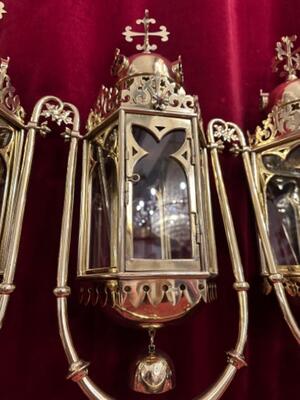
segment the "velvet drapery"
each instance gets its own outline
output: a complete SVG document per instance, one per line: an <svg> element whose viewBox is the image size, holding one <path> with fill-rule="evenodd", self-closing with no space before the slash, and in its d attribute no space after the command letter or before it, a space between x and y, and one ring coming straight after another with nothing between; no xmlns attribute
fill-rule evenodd
<svg viewBox="0 0 300 400"><path fill-rule="evenodd" d="M270 67L276 41L283 35L300 34L300 2L296 0L151 0L63 0L5 0L7 13L0 22L0 56L11 58L9 73L28 115L40 96L52 94L77 105L81 113L82 133L89 110L96 98L100 85L112 83L109 72L115 48L119 47L125 55L135 53L134 45L126 43L121 34L126 25L134 25L136 19L142 17L146 7L159 24L166 25L171 34L168 42L159 44L159 52L172 60L182 55L187 93L198 94L205 124L213 117L225 118L240 124L242 128L252 130L262 118L257 106L260 87L269 92L279 80ZM76 384L65 381L67 364L59 337L56 316L56 301L52 293L55 283L68 145L55 133L44 139L38 138L36 146L16 275L16 290L10 302L4 326L0 334L0 400L30 399L59 400L85 398ZM215 193L213 199L219 262L218 301L207 305L201 304L195 312L186 319L164 329L157 335L157 345L173 359L177 374L176 390L160 396L145 396L131 392L128 387L128 372L131 362L147 345L146 333L116 324L98 308L85 308L79 305L75 295L71 297L69 310L71 327L80 356L85 360L91 360L90 375L104 390L116 399L129 400L144 399L189 400L212 384L225 366L225 352L233 347L237 331L237 301L232 286L233 280L226 242ZM241 370L224 396L223 400L277 400L296 399L299 395L299 350L282 317L274 293L266 297L262 294L254 219L241 160L228 155L222 155L222 162L246 276L251 288L249 293L250 317L249 339L245 353L249 367ZM71 259L72 281L75 277L81 166L79 162ZM293 308L299 316L299 301L294 300Z"/></svg>

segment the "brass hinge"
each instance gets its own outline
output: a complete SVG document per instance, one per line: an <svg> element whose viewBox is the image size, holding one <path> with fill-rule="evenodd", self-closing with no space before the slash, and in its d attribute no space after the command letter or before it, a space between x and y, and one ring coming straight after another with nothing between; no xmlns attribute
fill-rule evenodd
<svg viewBox="0 0 300 400"><path fill-rule="evenodd" d="M128 205L129 201L129 188L130 182L128 181L126 181L125 190L125 195L124 197L125 201L125 205Z"/></svg>
<svg viewBox="0 0 300 400"><path fill-rule="evenodd" d="M190 143L191 155L191 164L194 165L196 164L196 160L195 149L194 144L192 138L193 137L189 137L188 139Z"/></svg>
<svg viewBox="0 0 300 400"><path fill-rule="evenodd" d="M193 215L195 230L195 237L196 243L200 244L201 242L201 229L199 221L198 214L197 212L192 212L191 214Z"/></svg>

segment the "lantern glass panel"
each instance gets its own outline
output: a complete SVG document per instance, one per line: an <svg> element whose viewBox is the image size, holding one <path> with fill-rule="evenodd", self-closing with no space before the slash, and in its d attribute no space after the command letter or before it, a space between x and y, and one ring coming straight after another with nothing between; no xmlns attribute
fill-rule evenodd
<svg viewBox="0 0 300 400"><path fill-rule="evenodd" d="M133 184L133 204L132 208L133 234L133 257L145 259L185 259L192 258L191 228L188 183L185 171L182 165L174 156L182 147L186 139L186 134L184 130L180 129L170 131L159 140L143 127L133 125L133 136L138 146L144 151L144 155L137 161L134 170L134 175L139 180Z"/></svg>
<svg viewBox="0 0 300 400"><path fill-rule="evenodd" d="M116 190L117 186L116 179L116 169L114 160L107 155L103 153L99 146L95 145L93 150L95 165L92 174L91 207L90 234L90 268L108 268L111 264L111 243L112 237L116 228L116 219L117 196Z"/></svg>
<svg viewBox="0 0 300 400"><path fill-rule="evenodd" d="M2 236L3 222L5 217L6 207L6 200L7 194L5 189L7 185L7 165L4 158L0 154L0 231ZM13 135L12 131L4 126L7 124L1 120L0 139L0 149L6 148L9 144L11 140Z"/></svg>
<svg viewBox="0 0 300 400"><path fill-rule="evenodd" d="M276 261L278 265L300 265L300 161L300 147L298 146L285 157L277 153L269 154L263 156L263 162L265 167L272 176L268 181L266 189L268 224L270 238Z"/></svg>
<svg viewBox="0 0 300 400"><path fill-rule="evenodd" d="M4 193L5 186L6 180L6 167L5 162L2 156L0 156L0 210L3 208L2 205Z"/></svg>

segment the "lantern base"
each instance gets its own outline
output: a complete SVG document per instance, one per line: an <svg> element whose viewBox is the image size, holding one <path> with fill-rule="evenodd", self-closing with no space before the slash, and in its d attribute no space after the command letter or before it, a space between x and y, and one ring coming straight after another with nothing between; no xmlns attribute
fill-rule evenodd
<svg viewBox="0 0 300 400"><path fill-rule="evenodd" d="M164 356L155 352L143 357L136 362L132 380L131 385L132 390L140 393L149 394L161 394L173 389L175 386L175 375L173 367L170 361Z"/></svg>

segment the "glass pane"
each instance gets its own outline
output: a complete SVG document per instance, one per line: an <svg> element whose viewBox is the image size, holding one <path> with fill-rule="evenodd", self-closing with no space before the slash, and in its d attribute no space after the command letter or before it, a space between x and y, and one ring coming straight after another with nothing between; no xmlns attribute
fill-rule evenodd
<svg viewBox="0 0 300 400"><path fill-rule="evenodd" d="M110 267L110 216L108 212L109 199L106 200L107 194L104 188L105 173L109 174L108 179L112 182L114 174L113 169L110 164L110 168L106 168L103 172L100 163L101 150L99 147L95 147L94 152L94 158L97 162L92 173L92 188L91 211L90 249L90 267L95 268L106 267Z"/></svg>
<svg viewBox="0 0 300 400"><path fill-rule="evenodd" d="M138 161L134 169L134 174L138 174L140 180L133 184L133 257L151 259L171 259L192 258L191 232L188 189L187 178L181 165L172 155L179 150L185 140L185 132L181 130L175 130L167 134L159 141L148 131L141 127L133 126L133 134L137 144L149 153Z"/></svg>
<svg viewBox="0 0 300 400"><path fill-rule="evenodd" d="M270 238L276 261L278 265L296 265L300 263L300 191L300 148L298 147L290 153L286 160L275 154L267 155L263 157L263 161L268 170L275 174L270 180L267 185L266 191L267 199L268 221Z"/></svg>
<svg viewBox="0 0 300 400"><path fill-rule="evenodd" d="M1 126L0 129L0 148L2 148L6 147L9 143L12 137L12 131L11 129L7 127ZM1 120L0 124L2 122Z"/></svg>
<svg viewBox="0 0 300 400"><path fill-rule="evenodd" d="M0 158L0 210L2 213L2 205L4 192L5 188L6 176L6 166L4 161L1 155Z"/></svg>

